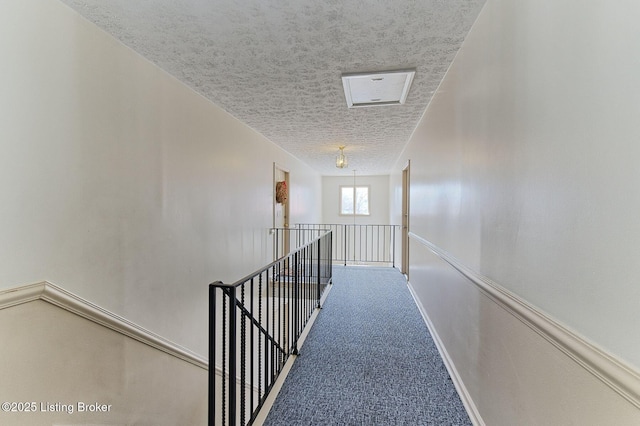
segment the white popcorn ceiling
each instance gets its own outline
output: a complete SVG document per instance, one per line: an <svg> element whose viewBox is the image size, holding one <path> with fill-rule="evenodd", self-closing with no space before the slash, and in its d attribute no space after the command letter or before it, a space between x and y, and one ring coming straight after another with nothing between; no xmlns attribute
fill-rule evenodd
<svg viewBox="0 0 640 426"><path fill-rule="evenodd" d="M89 20L324 175L351 175L356 168L358 175L388 174L407 142L485 1L480 0L103 0L61 0ZM348 109L341 82L341 73L393 70L415 68L416 74L405 105ZM350 168L341 170L334 167L339 145L344 145Z"/></svg>

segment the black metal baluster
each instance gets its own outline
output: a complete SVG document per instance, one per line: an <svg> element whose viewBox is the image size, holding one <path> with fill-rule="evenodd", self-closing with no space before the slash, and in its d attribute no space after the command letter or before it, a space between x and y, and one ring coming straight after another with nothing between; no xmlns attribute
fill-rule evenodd
<svg viewBox="0 0 640 426"><path fill-rule="evenodd" d="M289 315L288 290L289 281L283 281L283 303L284 305L282 322L283 320L283 343L282 347L284 351L284 359L286 360L288 357L290 352L289 347L290 341L288 333L289 333L289 325L288 321ZM281 265L282 268L286 269L286 258Z"/></svg>
<svg viewBox="0 0 640 426"><path fill-rule="evenodd" d="M301 281L300 285L302 295L300 299L301 307L300 323L299 330L301 335L302 330L304 326L306 315L306 289L307 275L306 271L307 259L307 248L305 247L302 252L300 258L300 275Z"/></svg>
<svg viewBox="0 0 640 426"><path fill-rule="evenodd" d="M273 295L275 308L273 321L274 323L272 335L273 340L274 354L275 375L276 379L280 370L279 363L280 352L279 349L279 341L278 337L279 335L281 307L279 302L280 286L280 282L277 282L277 288L274 288L274 293Z"/></svg>
<svg viewBox="0 0 640 426"><path fill-rule="evenodd" d="M333 234L329 234L329 243L327 247L328 252L327 261L327 277L329 277L331 282L332 282L332 272L333 250Z"/></svg>
<svg viewBox="0 0 640 426"><path fill-rule="evenodd" d="M364 260L362 257L362 239L363 241L362 235L362 231L363 227L358 227L360 232L360 261L366 261L367 257L368 257L367 248L367 240L369 237L369 228L368 226L364 226Z"/></svg>
<svg viewBox="0 0 640 426"><path fill-rule="evenodd" d="M278 281L273 284L276 285L277 283L277 292L274 292L274 297L276 300L277 312L277 316L275 319L275 327L273 333L273 337L275 342L276 348L277 362L278 370L279 372L280 358L280 353L277 349L280 342L280 327L281 305L280 301L281 289L281 278L278 274ZM273 274L276 275L276 264L273 268Z"/></svg>
<svg viewBox="0 0 640 426"><path fill-rule="evenodd" d="M344 231L343 229L344 237L344 255L343 253L344 259L344 266L346 266L347 260L347 242L348 238L347 231L347 225L344 225Z"/></svg>
<svg viewBox="0 0 640 426"><path fill-rule="evenodd" d="M304 265L305 257L304 259L305 250L303 249L299 251L297 264L298 282L297 286L298 288L299 304L298 315L297 338L299 339L301 328L302 320L304 316L304 286L305 276Z"/></svg>
<svg viewBox="0 0 640 426"><path fill-rule="evenodd" d="M240 383L241 387L240 392L241 396L240 401L240 411L241 425L245 425L246 413L246 315L242 312L240 312L241 316L241 329L240 333L241 341L240 349L241 355L240 354L241 362L241 376ZM241 286L241 304L243 308L245 305L245 286L244 282Z"/></svg>
<svg viewBox="0 0 640 426"><path fill-rule="evenodd" d="M216 393L215 392L215 364L216 342L216 287L210 284L209 289L209 347L208 392L209 399L208 402L208 426L214 426L216 413L215 406Z"/></svg>
<svg viewBox="0 0 640 426"><path fill-rule="evenodd" d="M236 308L236 287L229 288L229 358L228 362L229 366L229 407L228 409L229 425L236 425L236 396L237 392L236 385L237 343Z"/></svg>
<svg viewBox="0 0 640 426"><path fill-rule="evenodd" d="M258 336L258 395L259 399L262 399L262 333L259 329ZM258 304L258 323L262 325L262 274L259 275Z"/></svg>
<svg viewBox="0 0 640 426"><path fill-rule="evenodd" d="M392 247L393 251L392 258L392 265L395 269L395 246L396 240L395 235L396 231L396 227L394 225L393 232L393 240Z"/></svg>
<svg viewBox="0 0 640 426"><path fill-rule="evenodd" d="M254 360L254 350L255 352L254 343L254 327L253 323L250 328L251 331L250 336L250 402L250 410L252 414L255 409L254 392L255 387L254 372L255 361ZM252 277L250 283L250 291L251 295L250 308L251 318L254 319L255 318L254 311L254 277Z"/></svg>
<svg viewBox="0 0 640 426"><path fill-rule="evenodd" d="M298 252L295 252L294 257L294 271L293 275L294 281L293 280L294 304L294 331L293 336L294 340L293 347L293 354L298 356L298 350L297 346L298 340L297 320L298 314L298 275L297 271L298 259Z"/></svg>
<svg viewBox="0 0 640 426"><path fill-rule="evenodd" d="M376 261L380 261L381 256L380 249L381 248L383 249L382 254L382 259L386 258L385 257L384 249L384 245L380 246L380 226L377 226L377 230L376 234L377 238L376 239L377 243L376 247L378 248L376 251ZM383 227L383 234L386 234L386 227Z"/></svg>
<svg viewBox="0 0 640 426"><path fill-rule="evenodd" d="M313 272L313 247L308 245L307 250L307 255L308 261L305 266L307 270L306 279L306 285L307 299L306 301L308 318L312 312L313 300L312 292Z"/></svg>
<svg viewBox="0 0 640 426"><path fill-rule="evenodd" d="M385 246L387 227L385 224L382 228L382 234L380 231L380 226L378 226L378 235L376 247L379 254L378 257L378 261L386 262L388 258L387 253ZM381 240L381 234L382 236L382 243Z"/></svg>
<svg viewBox="0 0 640 426"><path fill-rule="evenodd" d="M269 335L275 337L275 319L276 313L275 306L276 308L275 299L275 281L276 283L275 271L272 271L272 277L273 275L272 284L272 302L271 329ZM275 358L276 346L274 341L272 339L271 347L271 351L270 353L271 357L270 361L271 365L271 384L273 384L275 375Z"/></svg>
<svg viewBox="0 0 640 426"><path fill-rule="evenodd" d="M308 279L307 269L308 265L308 250L305 246L302 258L302 269L303 273L302 278L302 284L303 296L301 300L303 307L303 311L301 317L301 321L300 330L302 331L306 322L307 315L308 311L308 305L307 301Z"/></svg>
<svg viewBox="0 0 640 426"><path fill-rule="evenodd" d="M293 275L289 275L287 282L287 287L288 309L288 323L287 327L288 339L288 355L292 354L293 334L292 335L293 323L293 316L292 293L292 289ZM290 255L286 260L286 266L287 270L291 270L291 263L293 255Z"/></svg>
<svg viewBox="0 0 640 426"><path fill-rule="evenodd" d="M283 300L283 297L285 293L284 284L281 279L279 283L279 304L280 308L279 327L279 338L280 346L283 350L280 354L280 363L282 367L285 361L285 354L284 350L286 350L285 333L286 327L284 317L285 312L284 311L285 304ZM279 270L281 267L281 263L276 264Z"/></svg>
<svg viewBox="0 0 640 426"><path fill-rule="evenodd" d="M271 378L271 355L272 343L269 338L270 334L269 329L271 321L272 313L270 299L272 297L273 287L273 276L268 270L264 272L268 283L265 305L266 309L265 324L264 323L265 341L265 392L268 392L271 386L270 376ZM284 236L283 238L283 247L284 245Z"/></svg>
<svg viewBox="0 0 640 426"><path fill-rule="evenodd" d="M301 292L300 302L299 327L300 335L303 327L306 310L305 300L306 294L306 261L307 263L306 254L306 246L302 251L301 249L299 260L300 260L299 275L299 285Z"/></svg>
<svg viewBox="0 0 640 426"><path fill-rule="evenodd" d="M317 269L317 308L321 308L321 269L322 265L321 256L321 244L322 238L317 241L317 264L318 262Z"/></svg>
<svg viewBox="0 0 640 426"><path fill-rule="evenodd" d="M226 367L226 345L227 341L226 337L227 325L226 326L227 318L227 313L226 315L227 307L227 302L226 293L223 288L223 322L222 327L223 331L222 340L222 402L221 400L222 408L222 425L226 425L226 410L227 408L225 404L226 400L226 376L227 372Z"/></svg>

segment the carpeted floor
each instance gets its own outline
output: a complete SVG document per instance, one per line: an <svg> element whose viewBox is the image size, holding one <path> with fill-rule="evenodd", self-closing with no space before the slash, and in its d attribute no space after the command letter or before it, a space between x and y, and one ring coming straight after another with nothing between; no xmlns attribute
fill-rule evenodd
<svg viewBox="0 0 640 426"><path fill-rule="evenodd" d="M294 364L266 420L265 425L461 425L471 425L470 421L426 326L400 272L393 268L347 267L334 267L333 287Z"/></svg>

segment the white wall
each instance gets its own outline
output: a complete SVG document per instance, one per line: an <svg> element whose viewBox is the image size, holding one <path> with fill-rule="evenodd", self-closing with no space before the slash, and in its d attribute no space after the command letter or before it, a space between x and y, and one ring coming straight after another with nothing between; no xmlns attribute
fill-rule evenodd
<svg viewBox="0 0 640 426"><path fill-rule="evenodd" d="M370 215L366 216L355 216L355 224L389 224L389 176L360 176L356 175L356 186L369 186ZM354 215L340 215L340 186L354 186L354 176L349 177L341 176L322 176L322 222L329 224L354 224Z"/></svg>
<svg viewBox="0 0 640 426"><path fill-rule="evenodd" d="M207 370L177 358L108 328L41 300L37 300L6 307L1 305L3 296L0 292L0 339L3 344L0 354L1 390L4 402L35 402L35 411L29 412L0 411L0 424L7 425L81 424L115 424L192 425L205 424L207 417ZM83 410L79 403L100 405L105 411Z"/></svg>
<svg viewBox="0 0 640 426"><path fill-rule="evenodd" d="M269 141L118 42L56 0L9 0L0 2L0 254L0 289L46 280L201 355L207 354L207 284L217 279L232 282L271 260L271 241L267 229L272 226L273 161L291 171L291 212L294 222L318 222L320 218L320 176Z"/></svg>
<svg viewBox="0 0 640 426"><path fill-rule="evenodd" d="M529 312L537 312L611 355L614 361L633 366L625 375L635 381L640 363L640 322L637 250L640 245L640 194L638 190L640 147L640 61L635 53L640 51L639 2L521 1L489 0L400 159L391 180L392 223L400 223L400 172L407 160L411 159L411 267L411 283L478 410L487 424L631 424L638 421L640 412L585 370L524 323L518 315L504 315L504 307L475 284L482 283L523 300ZM471 281L452 268L452 263L468 272Z"/></svg>

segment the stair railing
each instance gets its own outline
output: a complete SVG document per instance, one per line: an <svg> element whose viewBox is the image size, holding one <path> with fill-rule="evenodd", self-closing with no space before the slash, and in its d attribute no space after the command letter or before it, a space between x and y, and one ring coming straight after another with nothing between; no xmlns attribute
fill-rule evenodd
<svg viewBox="0 0 640 426"><path fill-rule="evenodd" d="M252 425L290 355L298 355L298 339L315 310L321 307L321 298L332 277L332 234L329 230L297 249L233 284L226 284L219 281L209 285L209 425Z"/></svg>

